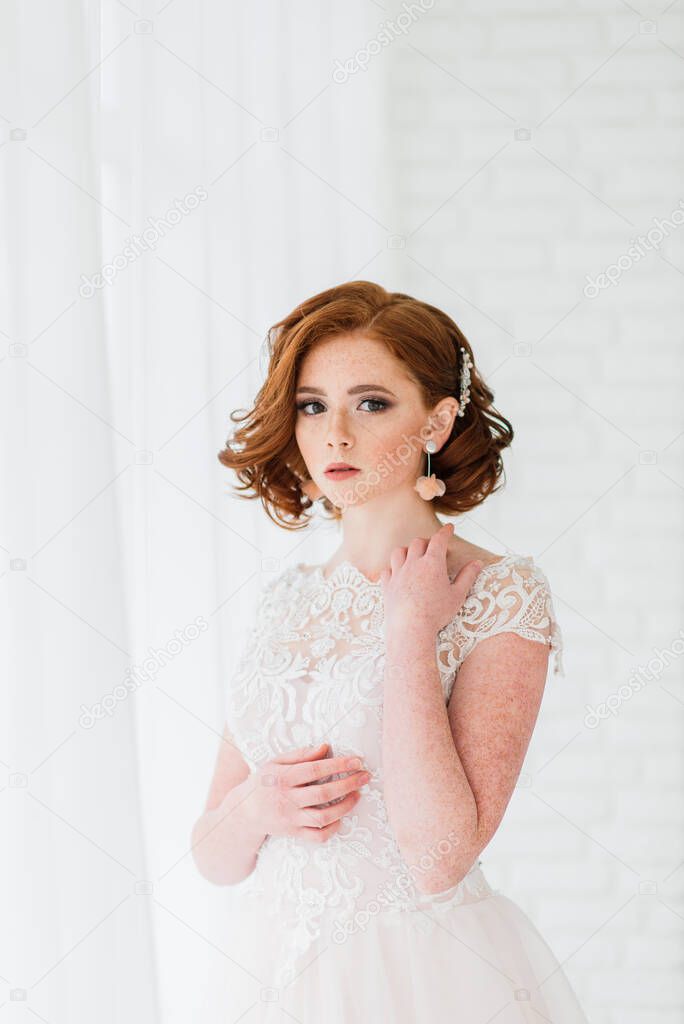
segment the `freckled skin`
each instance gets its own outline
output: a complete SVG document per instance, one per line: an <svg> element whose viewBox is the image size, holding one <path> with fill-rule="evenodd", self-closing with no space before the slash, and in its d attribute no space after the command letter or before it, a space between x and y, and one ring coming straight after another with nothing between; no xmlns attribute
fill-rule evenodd
<svg viewBox="0 0 684 1024"><path fill-rule="evenodd" d="M298 412L295 436L311 476L330 500L357 513L362 505L374 504L373 519L392 504L386 500L389 493L395 502L400 495L391 493L398 488L409 493L421 471L426 457L420 446L420 431L428 422L429 411L423 405L419 388L407 376L405 367L379 342L361 337L351 339L337 338L321 343L308 354L301 365L298 386L313 384L326 392L325 397L309 395L297 400L321 399L319 408ZM330 461L347 461L363 472L352 481L330 481L323 472ZM352 396L345 394L350 386L366 383L379 383L393 392L396 398L374 391ZM393 406L383 411L370 411L377 406L363 400L374 395ZM362 515L351 516L347 522L369 520L372 511L367 507ZM401 453L401 445L410 437L415 438L413 451ZM413 513L418 517L422 509L422 500L416 493ZM383 465L385 474L376 483L370 473ZM366 544L366 551L371 559L377 558L376 545ZM369 488L366 496L359 486L362 480ZM404 503L409 494L403 493Z"/></svg>
<svg viewBox="0 0 684 1024"><path fill-rule="evenodd" d="M435 637L423 630L390 627L386 629L386 662L383 727L386 802L391 823L407 864L417 864L426 851L449 848L416 876L416 886L424 892L438 892L458 883L493 836L512 795L537 717L546 678L548 648L510 632L481 641L461 665L448 707L445 703L435 656ZM381 343L358 334L332 338L318 344L302 361L297 384L320 388L325 395L301 394L297 402L319 402L297 412L295 436L310 475L326 496L342 510L342 544L326 567L329 572L346 559L375 581L391 566L389 577L403 562L414 538L429 540L443 527L432 506L414 490L416 479L428 469L423 442L431 435L439 449L448 438L458 407L457 398L445 398L431 411L425 407L419 387L407 376L407 368ZM486 566L501 557L443 530L441 541L443 564L451 576L471 572L467 565L477 558ZM329 462L346 462L362 470L358 476L346 481L331 480L323 474ZM382 383L395 397L372 391L348 396L350 386ZM392 405L381 412L370 412L380 406L363 400L374 396ZM381 465L386 472L375 482L370 474ZM430 414L436 427L432 434L420 430L430 425ZM387 453L403 454L393 460Z"/></svg>
<svg viewBox="0 0 684 1024"><path fill-rule="evenodd" d="M438 451L449 435L459 405L455 397L446 397L432 410L425 409L418 386L407 377L406 368L383 344L358 334L322 341L303 359L297 384L321 388L325 395L299 395L296 402L320 402L297 412L295 436L309 473L325 495L342 509L342 542L327 568L347 559L371 580L381 579L384 594L399 594L393 605L406 607L406 596L428 580L420 603L424 613L409 625L385 619L386 661L382 742L386 803L389 819L407 865L420 867L413 875L418 890L439 893L460 881L496 831L513 792L536 720L546 680L548 647L510 632L480 640L460 666L449 704L445 705L430 618L424 611L445 569L466 594L474 578L473 559L488 565L501 557L444 530L432 504L413 490L417 477L426 473L425 439L432 435ZM214 836L206 856L209 875L233 882L251 871L264 830L245 813L250 806L242 789L249 784L249 770L226 730L215 770L207 813L197 823L198 834ZM418 547L421 558L430 544L439 556L427 573L405 572ZM362 472L349 480L330 480L323 474L329 462L348 462ZM381 383L394 397L372 390L348 396L350 386ZM219 834L213 815L231 816L230 838ZM376 397L391 406L378 413L379 405L365 400ZM371 473L380 466L386 472L373 483ZM420 435L433 414L434 431Z"/></svg>
<svg viewBox="0 0 684 1024"><path fill-rule="evenodd" d="M447 849L440 857L431 857L428 870L418 872L415 885L423 892L440 892L461 880L496 832L515 787L538 714L546 676L548 651L543 645L509 632L481 641L466 658L458 674L449 703L446 707L434 655L434 640L404 635L387 637L387 659L392 666L385 674L383 729L383 760L385 771L385 798L389 817L403 856L409 866L419 864L427 851Z"/></svg>
<svg viewBox="0 0 684 1024"><path fill-rule="evenodd" d="M407 628L390 630L386 634L386 662L383 727L383 756L386 773L385 797L391 824L405 860L415 865L426 851L437 848L450 835L449 850L438 857L430 869L419 872L416 885L426 892L439 892L458 883L496 831L512 795L543 696L549 652L543 645L508 632L479 643L464 661L448 707L444 705L432 635ZM408 377L407 369L382 343L360 335L333 338L317 344L303 359L297 384L317 387L326 394L301 394L296 400L320 402L297 413L296 440L311 477L342 513L343 543L328 564L329 571L345 558L375 581L388 566L401 563L414 538L431 539L442 526L429 503L414 490L416 479L428 470L423 440L432 435L438 451L450 433L459 407L457 398L443 398L432 411L425 408L419 386ZM465 571L474 558L487 565L501 557L444 531L442 544L444 565L452 575ZM350 480L329 480L324 471L330 462L346 462L362 471ZM370 390L353 396L346 393L351 386L368 383L385 385L394 397ZM390 408L372 414L379 404L363 400L371 395L390 403ZM387 453L398 453L409 438L409 451L392 461ZM387 473L374 482L371 470L383 465ZM431 435L420 430L429 425L431 413L437 426Z"/></svg>
<svg viewBox="0 0 684 1024"><path fill-rule="evenodd" d="M329 499L343 508L343 543L327 565L329 572L341 561L347 559L371 579L377 579L381 570L389 565L392 548L408 545L414 537L430 538L442 525L430 502L423 499L413 488L418 477L425 474L427 462L423 439L432 436L439 448L447 441L459 406L456 398L445 398L430 411L425 407L419 386L407 376L407 367L381 343L360 335L347 335L320 342L301 362L297 386L314 386L325 391L325 396L301 394L296 402L320 402L297 413L295 437L311 478ZM499 556L454 535L449 541L447 565L451 573L473 558L488 564ZM356 384L379 383L393 392L396 398L378 392L376 397L391 404L391 409L373 412L379 405L363 400L376 395L373 390L350 396L346 390ZM325 476L325 467L332 462L346 462L361 469L361 473L351 479L334 481ZM421 428L429 427L431 414L438 429L421 435ZM370 474L381 466L382 474L376 483Z"/></svg>

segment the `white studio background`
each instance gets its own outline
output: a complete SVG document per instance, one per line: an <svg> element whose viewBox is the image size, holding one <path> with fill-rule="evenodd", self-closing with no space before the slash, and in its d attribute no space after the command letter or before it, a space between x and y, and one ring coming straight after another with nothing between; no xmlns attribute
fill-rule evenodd
<svg viewBox="0 0 684 1024"><path fill-rule="evenodd" d="M240 938L231 928L232 893L203 882L189 854L191 826L203 806L223 723L223 696L260 584L292 561L322 562L337 547L338 531L319 519L308 532L275 528L258 503L238 501L216 456L231 431L230 410L248 407L264 376L266 328L304 297L342 281L364 277L443 306L461 325L517 437L506 456L507 487L457 524L457 531L492 550L531 553L549 575L564 636L567 679L550 676L537 730L504 826L482 856L489 878L529 911L560 958L594 1024L673 1024L682 1011L682 670L676 642L684 625L682 355L682 90L684 39L680 4L567 3L410 4L375 2L232 5L184 0L44 0L0 6L0 487L0 629L4 647L0 755L1 901L0 1012L7 1020L185 1022L249 1021L249 1008L231 1002L231 981L240 971ZM155 673L123 700L112 697L132 668ZM586 283L619 262L618 283L592 293ZM147 229L148 250L128 260L125 246ZM207 625L194 640L173 643L200 615ZM99 701L112 713L93 724L81 712ZM404 30L378 44L383 26L401 16ZM108 286L87 288L88 279L112 263ZM652 231L642 259L630 257L630 243ZM614 713L596 722L587 712L609 701ZM634 694L624 689L641 669L649 680ZM653 218L671 219L659 239ZM196 207L179 217L177 200Z"/></svg>

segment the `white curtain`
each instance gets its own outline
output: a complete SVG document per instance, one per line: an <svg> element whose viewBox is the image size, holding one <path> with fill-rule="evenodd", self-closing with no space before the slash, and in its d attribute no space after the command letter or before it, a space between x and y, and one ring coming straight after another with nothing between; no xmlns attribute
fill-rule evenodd
<svg viewBox="0 0 684 1024"><path fill-rule="evenodd" d="M239 971L239 939L230 928L231 892L210 886L198 874L189 852L191 828L204 803L222 727L225 688L263 572L276 571L286 557L317 558L302 535L279 531L256 504L235 500L217 454L231 430L229 411L247 405L264 377L266 328L304 295L357 276L384 247L390 197L383 185L383 86L380 68L337 88L332 79L335 55L354 51L372 30L378 9L268 3L256 7L212 4L42 1L1 7L2 47L1 248L2 528L0 535L3 662L0 818L3 832L2 879L2 998L49 1021L223 1022L239 1015L231 999L231 978Z"/></svg>
<svg viewBox="0 0 684 1024"><path fill-rule="evenodd" d="M138 426L114 397L113 380L120 376L130 343L114 338L103 298L84 300L79 295L79 274L102 263L104 224L121 232L134 214L102 172L98 72L100 37L97 5L41 4L2 7L3 145L0 151L2 194L2 327L5 343L0 371L2 394L2 599L3 665L1 754L5 774L2 801L2 1002L46 1020L158 1020L157 976L154 967L149 853L144 846L140 748L133 700L122 701L110 717L92 722L87 710L114 691L145 640L147 624L133 616L124 568L133 564L122 525L131 518Z"/></svg>

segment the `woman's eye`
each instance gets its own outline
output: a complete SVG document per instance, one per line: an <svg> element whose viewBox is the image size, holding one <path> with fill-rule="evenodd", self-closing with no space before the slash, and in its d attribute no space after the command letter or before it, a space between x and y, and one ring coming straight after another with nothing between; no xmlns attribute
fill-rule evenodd
<svg viewBox="0 0 684 1024"><path fill-rule="evenodd" d="M371 398L367 398L362 400L359 406L360 407L366 403L371 403L379 408L368 409L364 410L370 413L375 413L380 412L388 407L388 403L383 400ZM322 406L322 403L315 400L310 400L308 401L298 403L296 407L298 410L303 412L310 406ZM317 413L305 412L307 416L317 415Z"/></svg>
<svg viewBox="0 0 684 1024"><path fill-rule="evenodd" d="M303 412L308 406L315 405L320 405L321 403L311 400L307 402L302 402L297 404L297 409ZM305 415L316 415L311 413L305 413Z"/></svg>
<svg viewBox="0 0 684 1024"><path fill-rule="evenodd" d="M369 409L368 412L379 412L386 408L388 404L385 401L372 398L368 398L363 400L362 404L369 402L381 407L378 409Z"/></svg>

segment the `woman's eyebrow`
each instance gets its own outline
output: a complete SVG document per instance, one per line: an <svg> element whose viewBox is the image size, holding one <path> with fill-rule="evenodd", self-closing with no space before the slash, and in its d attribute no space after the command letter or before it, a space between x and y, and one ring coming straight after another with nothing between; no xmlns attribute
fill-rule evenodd
<svg viewBox="0 0 684 1024"><path fill-rule="evenodd" d="M380 385L374 384L361 384L348 389L348 394L351 395L370 390L382 392L395 397L394 393L388 389ZM313 386L302 386L297 389L297 394L304 392L313 393L324 396L326 394L323 389Z"/></svg>

